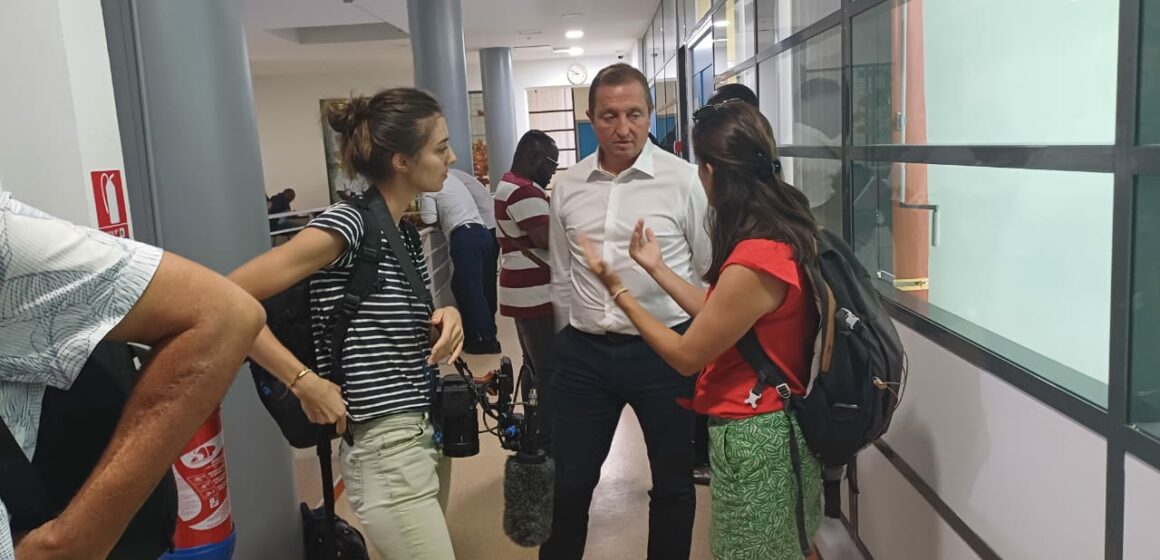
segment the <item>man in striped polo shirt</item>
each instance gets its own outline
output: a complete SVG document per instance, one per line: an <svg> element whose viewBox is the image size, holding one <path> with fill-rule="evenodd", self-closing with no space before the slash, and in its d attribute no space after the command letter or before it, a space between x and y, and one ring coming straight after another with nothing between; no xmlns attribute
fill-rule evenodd
<svg viewBox="0 0 1160 560"><path fill-rule="evenodd" d="M517 146L511 169L497 185L494 195L498 237L502 254L500 278L500 314L514 318L525 360L531 362L536 375L534 384L538 393L545 449L551 450L552 406L549 392L553 369L552 347L554 342L553 306L550 293L551 275L548 263L549 201L544 189L558 168L559 151L553 139L542 131L532 130L524 135Z"/></svg>

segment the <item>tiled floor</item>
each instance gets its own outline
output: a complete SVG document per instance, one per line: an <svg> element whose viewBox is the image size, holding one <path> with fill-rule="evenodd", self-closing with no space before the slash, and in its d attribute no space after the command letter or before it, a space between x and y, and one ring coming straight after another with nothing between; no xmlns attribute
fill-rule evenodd
<svg viewBox="0 0 1160 560"><path fill-rule="evenodd" d="M630 409L625 410L592 504L590 528L585 558L589 560L625 560L645 557L647 537L649 470L640 427ZM481 452L477 457L454 460L451 495L447 516L458 560L527 560L536 558L536 550L520 548L507 539L502 530L503 486L503 466L507 454L493 437L485 435L481 437ZM300 495L308 503L319 504L321 497L316 456L310 450L297 452L297 477ZM822 529L821 547L826 560L862 560L839 524L831 524ZM712 559L708 546L710 503L707 487L698 487L698 504L693 543L693 560ZM520 360L513 324L502 317L499 321L501 341L518 368ZM467 356L467 360L477 376L497 366L498 357ZM338 509L340 515L357 526L357 522L344 496L339 500ZM382 560L372 550L371 559Z"/></svg>

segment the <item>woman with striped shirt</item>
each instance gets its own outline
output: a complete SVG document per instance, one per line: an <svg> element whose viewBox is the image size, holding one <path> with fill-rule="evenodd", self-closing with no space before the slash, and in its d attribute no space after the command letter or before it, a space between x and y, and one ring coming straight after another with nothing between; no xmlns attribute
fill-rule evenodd
<svg viewBox="0 0 1160 560"><path fill-rule="evenodd" d="M441 454L434 441L430 418L431 380L437 363L457 359L464 341L459 311L450 307L430 312L418 295L412 292L400 265L384 236L378 285L362 304L343 343L341 356L345 381L341 388L326 379L331 367L329 326L352 269L364 232L362 216L351 204L342 201L315 219L296 238L248 262L230 277L260 301L309 277L312 323L319 373L311 372L265 328L254 345L250 356L292 388L310 419L319 424L336 423L340 434L349 426L354 445L341 445L341 467L351 504L373 545L386 560L448 560L454 556L439 497L447 488L447 480L440 480ZM356 97L331 106L324 118L339 136L343 168L361 176L381 193L392 215L399 218L416 195L440 190L456 157L449 145L447 126L437 101L420 90L404 88L383 91L372 97ZM410 257L426 282L427 272L419 236L410 224L399 224Z"/></svg>

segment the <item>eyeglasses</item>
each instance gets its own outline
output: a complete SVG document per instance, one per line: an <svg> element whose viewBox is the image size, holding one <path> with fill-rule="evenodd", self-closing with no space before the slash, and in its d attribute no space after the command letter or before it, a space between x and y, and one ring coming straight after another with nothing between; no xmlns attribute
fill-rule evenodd
<svg viewBox="0 0 1160 560"><path fill-rule="evenodd" d="M559 167L559 163L557 160L550 157L546 155L541 154L547 162L549 162L551 166L555 167Z"/></svg>
<svg viewBox="0 0 1160 560"><path fill-rule="evenodd" d="M745 102L741 99L737 98L730 98L714 104L704 106L696 110L692 115L694 122L701 120L716 112L719 109L728 104L736 102Z"/></svg>

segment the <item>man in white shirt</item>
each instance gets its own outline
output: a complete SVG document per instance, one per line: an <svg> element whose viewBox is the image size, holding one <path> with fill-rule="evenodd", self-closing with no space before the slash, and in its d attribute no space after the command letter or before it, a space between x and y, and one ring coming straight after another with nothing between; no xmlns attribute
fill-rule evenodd
<svg viewBox="0 0 1160 560"><path fill-rule="evenodd" d="M465 337L464 352L470 354L500 354L502 350L497 338L495 313L491 312L483 284L485 261L493 252L494 237L485 225L471 193L461 179L449 173L442 190L435 193L424 193L421 197L421 220L428 225L438 225L448 237L453 265L451 288L462 317Z"/></svg>
<svg viewBox="0 0 1160 560"><path fill-rule="evenodd" d="M644 432L652 476L649 529L648 559L676 560L689 557L695 506L692 466L693 413L677 401L691 398L694 381L674 371L647 345L584 262L585 256L576 238L584 234L602 250L602 257L618 272L625 285L649 312L675 329L686 328L690 318L628 255L628 246L636 221L641 218L654 230L666 264L684 279L698 283L711 264L711 245L705 225L707 201L694 166L648 142L648 130L652 108L645 77L633 67L621 63L604 69L592 80L588 114L600 145L597 152L558 176L551 199L550 237L553 299L559 328L553 396L555 404L554 456L557 464L553 535L540 551L541 560L580 560L583 555L591 499L624 405L632 406Z"/></svg>
<svg viewBox="0 0 1160 560"><path fill-rule="evenodd" d="M14 501L0 507L0 560L56 558L106 558L131 519L203 421L220 402L264 321L262 306L228 280L196 264L156 248L72 225L15 201L0 188L0 417L27 459L34 458L43 396L47 386L68 390L97 344L103 340L151 344L155 350L139 377L101 461L61 515L25 535L15 535L19 545L13 551L9 515L31 505ZM0 457L10 466L24 457ZM4 485L13 481L1 479L0 494L7 494Z"/></svg>
<svg viewBox="0 0 1160 560"><path fill-rule="evenodd" d="M497 292L500 249L497 236L494 202L491 191L473 175L457 168L453 168L448 172L462 181L473 198L477 209L484 224L488 229L492 239L491 253L486 256L483 267L482 284L491 314L494 318L498 310L498 296Z"/></svg>

